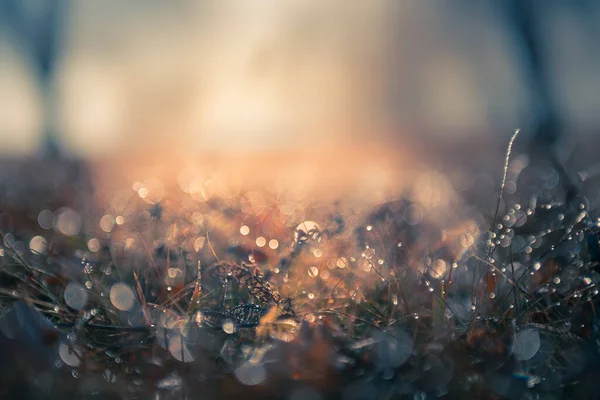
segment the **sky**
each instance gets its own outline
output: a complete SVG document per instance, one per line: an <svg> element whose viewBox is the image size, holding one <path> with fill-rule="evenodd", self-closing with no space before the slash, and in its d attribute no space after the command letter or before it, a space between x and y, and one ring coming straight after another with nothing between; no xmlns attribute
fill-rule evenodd
<svg viewBox="0 0 600 400"><path fill-rule="evenodd" d="M149 0L83 0L71 3L63 27L64 38L53 85L53 104L62 148L83 158L99 158L119 153L155 149L271 150L334 145L341 142L401 145L404 138L422 134L430 141L472 135L505 135L531 122L530 94L520 63L520 51L500 2L465 0L456 2L328 0L316 3L297 0L163 1ZM582 8L550 0L539 9L550 74L563 113L573 131L592 132L598 127L600 53L594 50L600 33L600 7ZM43 132L43 100L26 44L18 40L0 16L0 155L29 155L39 148ZM32 13L43 9L41 0L23 0Z"/></svg>

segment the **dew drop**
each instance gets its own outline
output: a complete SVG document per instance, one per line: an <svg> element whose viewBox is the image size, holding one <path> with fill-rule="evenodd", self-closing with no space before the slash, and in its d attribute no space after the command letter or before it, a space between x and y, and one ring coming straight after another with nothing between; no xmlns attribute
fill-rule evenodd
<svg viewBox="0 0 600 400"><path fill-rule="evenodd" d="M115 224L115 220L112 215L106 214L100 220L99 224L101 229L106 233L110 233L112 230Z"/></svg>
<svg viewBox="0 0 600 400"><path fill-rule="evenodd" d="M61 343L58 350L60 358L65 364L71 367L78 367L80 364L81 355L79 351L70 347L65 343Z"/></svg>
<svg viewBox="0 0 600 400"><path fill-rule="evenodd" d="M338 258L335 265L339 268L342 269L346 268L348 265L348 261L345 257L341 257L339 258Z"/></svg>
<svg viewBox="0 0 600 400"><path fill-rule="evenodd" d="M235 329L235 327L232 321L227 321L223 323L222 328L225 333L229 334L233 334Z"/></svg>
<svg viewBox="0 0 600 400"><path fill-rule="evenodd" d="M431 270L431 275L433 278L440 279L445 275L448 269L446 261L443 259L437 259L432 263Z"/></svg>
<svg viewBox="0 0 600 400"><path fill-rule="evenodd" d="M109 296L110 300L114 307L122 311L126 311L130 310L133 306L135 301L135 296L133 291L127 284L121 283L117 283L111 286Z"/></svg>
<svg viewBox="0 0 600 400"><path fill-rule="evenodd" d="M69 236L73 236L78 235L80 231L82 226L82 219L79 213L69 208L63 208L59 213L55 219L54 225L57 230L64 235Z"/></svg>
<svg viewBox="0 0 600 400"><path fill-rule="evenodd" d="M38 215L37 221L38 221L39 226L43 229L48 229L52 228L54 220L54 215L52 211L48 210L42 210Z"/></svg>
<svg viewBox="0 0 600 400"><path fill-rule="evenodd" d="M234 373L239 382L243 384L248 386L252 386L260 384L266 379L267 375L267 371L262 364L254 364L250 362L246 362L236 369Z"/></svg>
<svg viewBox="0 0 600 400"><path fill-rule="evenodd" d="M87 243L88 249L92 252L98 252L100 249L101 245L100 241L96 238L91 238Z"/></svg>
<svg viewBox="0 0 600 400"><path fill-rule="evenodd" d="M321 228L318 223L308 220L301 223L295 228L294 235L294 244L301 244L307 241L311 240L317 242L319 242L321 238Z"/></svg>
<svg viewBox="0 0 600 400"><path fill-rule="evenodd" d="M474 243L474 237L469 233L464 233L461 237L460 242L462 246L462 247L467 248L471 247Z"/></svg>
<svg viewBox="0 0 600 400"><path fill-rule="evenodd" d="M39 255L45 254L47 247L47 243L46 239L41 236L34 236L36 237L32 238L29 244L29 247L32 253L37 254L41 254Z"/></svg>
<svg viewBox="0 0 600 400"><path fill-rule="evenodd" d="M87 303L88 299L88 293L83 285L75 282L69 282L65 288L64 294L64 298L67 305L73 309L78 310L82 309Z"/></svg>
<svg viewBox="0 0 600 400"><path fill-rule="evenodd" d="M380 336L375 351L375 359L374 361L379 368L398 368L406 362L412 353L413 347L412 337L402 330L397 330L393 332L383 332Z"/></svg>
<svg viewBox="0 0 600 400"><path fill-rule="evenodd" d="M204 247L206 239L205 237L198 237L194 242L193 246L195 251L198 252Z"/></svg>
<svg viewBox="0 0 600 400"><path fill-rule="evenodd" d="M513 348L513 355L515 359L521 361L528 360L534 357L539 350L541 342L539 334L537 330L531 329L525 329L515 334L515 342Z"/></svg>
<svg viewBox="0 0 600 400"><path fill-rule="evenodd" d="M191 362L195 360L187 345L183 341L183 337L180 333L174 337L169 338L169 344L168 349L171 355L177 360L181 362Z"/></svg>

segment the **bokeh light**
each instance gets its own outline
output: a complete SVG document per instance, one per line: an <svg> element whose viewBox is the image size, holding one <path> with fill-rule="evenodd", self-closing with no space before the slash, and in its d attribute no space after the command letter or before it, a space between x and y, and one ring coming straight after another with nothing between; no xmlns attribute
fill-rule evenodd
<svg viewBox="0 0 600 400"><path fill-rule="evenodd" d="M110 300L114 307L122 311L127 311L132 309L135 303L135 296L133 290L127 284L121 283L115 283L110 289Z"/></svg>

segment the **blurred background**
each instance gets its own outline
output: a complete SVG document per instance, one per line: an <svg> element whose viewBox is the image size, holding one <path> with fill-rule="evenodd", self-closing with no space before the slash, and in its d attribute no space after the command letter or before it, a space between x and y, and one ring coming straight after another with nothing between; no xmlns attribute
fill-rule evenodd
<svg viewBox="0 0 600 400"><path fill-rule="evenodd" d="M353 176L378 160L395 173L432 161L479 169L478 162L503 160L503 150L514 128L523 128L521 142L531 141L539 113L536 97L540 89L528 70L529 49L518 24L523 3L528 9L536 41L537 63L543 65L544 91L551 93L555 111L563 125L564 152L572 152L576 141L594 141L599 127L600 55L596 48L600 30L600 4L594 1L488 1L464 0L452 2L328 0L317 4L296 0L168 1L132 0L128 1L0 0L0 158L12 162L50 153L86 162L92 171L111 171L104 181L155 173L160 166L176 170L191 163L224 165L253 163L252 175L266 174L292 159L315 168L307 173L338 168L328 179L336 182L340 175Z"/></svg>

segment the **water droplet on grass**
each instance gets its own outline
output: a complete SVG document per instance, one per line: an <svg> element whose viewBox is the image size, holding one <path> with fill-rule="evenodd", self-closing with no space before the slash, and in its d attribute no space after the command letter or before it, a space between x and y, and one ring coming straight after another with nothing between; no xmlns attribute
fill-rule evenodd
<svg viewBox="0 0 600 400"><path fill-rule="evenodd" d="M69 346L65 343L61 343L58 350L61 360L67 365L73 367L78 367L81 362L80 360L81 356L79 351Z"/></svg>
<svg viewBox="0 0 600 400"><path fill-rule="evenodd" d="M342 269L346 268L348 265L348 261L345 257L341 257L339 258L338 258L335 265L339 268Z"/></svg>
<svg viewBox="0 0 600 400"><path fill-rule="evenodd" d="M133 307L135 300L134 292L127 284L121 283L116 283L111 287L109 296L112 304L116 308L122 311L128 311Z"/></svg>
<svg viewBox="0 0 600 400"><path fill-rule="evenodd" d="M67 283L64 293L64 299L68 306L76 310L80 310L87 304L88 298L88 294L84 286L78 283L74 282Z"/></svg>
<svg viewBox="0 0 600 400"><path fill-rule="evenodd" d="M115 220L112 215L106 214L100 220L99 224L101 229L106 233L110 233L112 230L115 224Z"/></svg>
<svg viewBox="0 0 600 400"><path fill-rule="evenodd" d="M260 384L266 380L267 374L266 370L262 364L253 364L248 361L235 370L235 377L243 384L248 386L252 386Z"/></svg>
<svg viewBox="0 0 600 400"><path fill-rule="evenodd" d="M515 340L513 348L513 355L515 359L521 361L528 360L532 358L536 355L540 348L541 342L539 334L536 330L528 328L518 332L515 336Z"/></svg>
<svg viewBox="0 0 600 400"><path fill-rule="evenodd" d="M235 330L235 327L232 321L227 321L223 323L222 328L225 333L229 334L233 334Z"/></svg>
<svg viewBox="0 0 600 400"><path fill-rule="evenodd" d="M89 240L87 244L88 248L91 252L95 252L99 251L101 246L100 242L97 238L93 238Z"/></svg>
<svg viewBox="0 0 600 400"><path fill-rule="evenodd" d="M54 219L54 215L52 211L48 210L42 210L38 215L37 221L38 221L39 226L43 229L48 229L52 228Z"/></svg>
<svg viewBox="0 0 600 400"><path fill-rule="evenodd" d="M405 331L400 330L389 332L382 332L379 336L379 341L375 348L375 362L379 368L397 368L406 362L412 353L413 345L412 339Z"/></svg>
<svg viewBox="0 0 600 400"><path fill-rule="evenodd" d="M36 236L30 240L29 246L30 250L35 254L45 254L47 247L47 243L46 239L41 236Z"/></svg>
<svg viewBox="0 0 600 400"><path fill-rule="evenodd" d="M321 238L321 228L318 223L308 220L299 224L296 228L294 234L294 244L301 244L307 241L311 240L317 242L319 242Z"/></svg>
<svg viewBox="0 0 600 400"><path fill-rule="evenodd" d="M185 362L185 363L194 361L194 358L187 345L183 341L183 335L180 334L170 337L168 349L171 355L177 360L181 362Z"/></svg>
<svg viewBox="0 0 600 400"><path fill-rule="evenodd" d="M82 219L79 213L69 208L63 208L60 212L56 218L55 217L54 225L57 230L63 234L67 236L73 236L78 235L80 231L82 226Z"/></svg>

